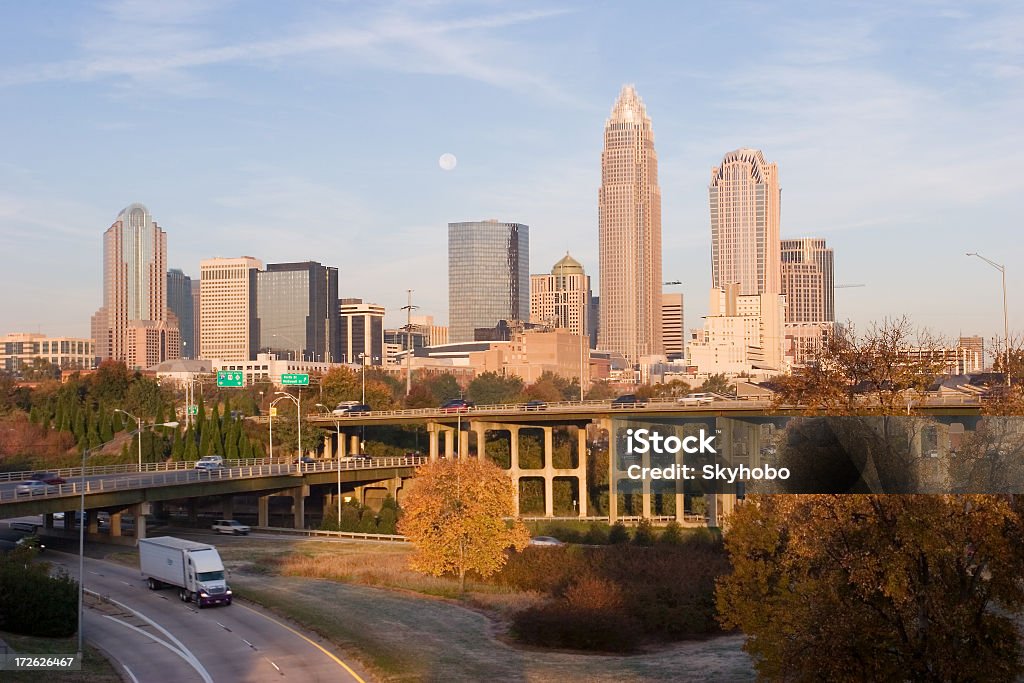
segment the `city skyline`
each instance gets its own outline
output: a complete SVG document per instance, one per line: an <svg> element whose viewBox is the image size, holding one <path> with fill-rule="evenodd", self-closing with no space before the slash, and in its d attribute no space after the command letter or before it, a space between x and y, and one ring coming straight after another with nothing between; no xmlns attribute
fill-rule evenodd
<svg viewBox="0 0 1024 683"><path fill-rule="evenodd" d="M100 304L98 230L117 208L138 200L151 208L168 234L168 265L196 279L200 259L250 252L265 261L318 261L339 266L339 296L356 296L387 306L390 326L400 325L406 289L414 289L414 302L446 323L445 224L465 216L507 216L532 226L533 262L550 263L569 250L598 281L595 194L601 178L594 162L608 103L623 83L635 83L656 121L663 202L664 278L685 282L680 291L693 303L690 326L700 319L710 280L706 174L730 148L754 147L779 166L785 200L780 237L824 237L837 253L835 283L864 283L867 287L837 291L836 318L865 324L902 313L952 339L962 332L1002 336L998 275L963 253L975 250L1007 265L1011 330L1021 330L1024 302L1013 295L1023 251L1013 237L1024 189L1012 165L1024 103L1010 85L1022 69L1016 36L1024 11L1010 2L985 5L774 7L732 4L706 9L650 4L638 7L520 4L480 8L443 4L417 7L399 3L365 9L279 8L273 34L264 30L270 10L231 5L115 3L54 10L15 5L6 26L0 88L19 104L0 115L9 143L0 164L0 250L10 254L0 284L22 295L0 302L1 331L87 337L90 313ZM145 51L95 38L113 33L148 36ZM716 46L723 25L737 45L759 45L723 53ZM452 171L437 167L443 152L459 157ZM647 26L643 37L620 32L626 22Z"/></svg>

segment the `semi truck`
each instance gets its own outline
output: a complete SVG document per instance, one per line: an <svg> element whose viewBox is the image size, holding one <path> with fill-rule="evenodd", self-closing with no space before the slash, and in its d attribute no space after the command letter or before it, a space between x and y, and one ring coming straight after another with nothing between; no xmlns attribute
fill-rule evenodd
<svg viewBox="0 0 1024 683"><path fill-rule="evenodd" d="M166 586L177 587L180 600L194 603L201 608L211 605L230 605L232 601L232 592L226 581L225 570L217 549L211 545L167 536L142 539L138 541L141 572L151 590L158 590Z"/></svg>

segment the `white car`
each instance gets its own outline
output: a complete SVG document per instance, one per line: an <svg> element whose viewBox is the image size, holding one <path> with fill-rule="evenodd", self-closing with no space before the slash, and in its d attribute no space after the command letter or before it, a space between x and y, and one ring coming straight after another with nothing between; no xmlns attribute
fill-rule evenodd
<svg viewBox="0 0 1024 683"><path fill-rule="evenodd" d="M16 486L16 495L36 495L52 493L57 491L59 487L46 484L45 482L38 480L29 480L21 483Z"/></svg>
<svg viewBox="0 0 1024 683"><path fill-rule="evenodd" d="M710 393L691 393L678 399L678 403L685 405L697 405L695 406L710 404L715 401L715 396Z"/></svg>
<svg viewBox="0 0 1024 683"><path fill-rule="evenodd" d="M530 538L529 545L534 546L561 546L566 544L557 538L548 536L538 536Z"/></svg>
<svg viewBox="0 0 1024 683"><path fill-rule="evenodd" d="M209 470L220 469L224 467L224 460L222 456L216 455L210 455L202 458L196 462L195 469L202 470Z"/></svg>
<svg viewBox="0 0 1024 683"><path fill-rule="evenodd" d="M248 535L251 529L250 527L242 524L236 520L232 519L226 520L216 520L211 529L223 534L242 535Z"/></svg>

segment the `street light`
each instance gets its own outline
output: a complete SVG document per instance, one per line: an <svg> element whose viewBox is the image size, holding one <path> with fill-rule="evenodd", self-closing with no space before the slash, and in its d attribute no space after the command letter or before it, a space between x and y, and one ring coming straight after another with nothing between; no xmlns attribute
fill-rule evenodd
<svg viewBox="0 0 1024 683"><path fill-rule="evenodd" d="M277 401L287 398L297 405L297 432L298 436L297 441L298 453L297 468L301 473L302 459L301 432L301 388L299 388L299 397L297 398L286 392L275 392L280 398L274 400L271 404L272 407Z"/></svg>
<svg viewBox="0 0 1024 683"><path fill-rule="evenodd" d="M1006 374L1006 383L1008 387L1012 384L1010 369L1010 347L1007 306L1006 287L1005 266L997 263L976 252L968 252L966 256L975 256L982 260L997 270L1001 273L1002 287L1002 295L1004 326L1004 346L1005 360L1004 371Z"/></svg>
<svg viewBox="0 0 1024 683"><path fill-rule="evenodd" d="M366 355L365 353L359 353L358 357L361 363L361 379L362 391L361 395L362 397L361 402L364 406L366 401L365 390L365 377L366 365L365 361Z"/></svg>
<svg viewBox="0 0 1024 683"><path fill-rule="evenodd" d="M137 422L138 445L138 469L140 473L142 470L142 444L141 435L143 427L141 419L121 409L115 409L114 412L122 413ZM179 423L175 421L156 424L146 425L148 427L178 427Z"/></svg>
<svg viewBox="0 0 1024 683"><path fill-rule="evenodd" d="M341 462L340 453L336 452L334 457L337 461L337 495L338 499L337 504L337 522L340 530L341 520ZM338 451L340 451L342 440L341 442L340 422L327 406L317 403L316 406L322 408L327 412L331 414L336 426L336 430L338 442Z"/></svg>

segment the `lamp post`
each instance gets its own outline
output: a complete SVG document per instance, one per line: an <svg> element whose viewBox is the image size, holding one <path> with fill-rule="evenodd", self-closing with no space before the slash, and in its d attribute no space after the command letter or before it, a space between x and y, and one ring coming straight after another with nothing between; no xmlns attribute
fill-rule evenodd
<svg viewBox="0 0 1024 683"><path fill-rule="evenodd" d="M141 474L142 469L142 446L141 435L143 427L141 419L121 409L115 409L114 412L122 413L137 422L138 446L138 469ZM176 427L180 424L176 421L147 425L149 427ZM83 469L84 467L84 460L83 462Z"/></svg>
<svg viewBox="0 0 1024 683"><path fill-rule="evenodd" d="M340 530L341 518L341 460L339 451L341 446L342 440L340 429L340 421L335 417L333 421L335 422L338 445L338 451L335 452L335 458L337 461L337 465L336 469L337 473L337 522ZM326 406L319 403L315 405L324 409L328 414L332 411Z"/></svg>
<svg viewBox="0 0 1024 683"><path fill-rule="evenodd" d="M361 364L361 384L362 388L361 395L361 403L365 405L366 398L365 391L365 381L366 361L365 363L366 354L361 352L358 356Z"/></svg>
<svg viewBox="0 0 1024 683"><path fill-rule="evenodd" d="M982 260L997 270L1001 273L1004 332L1004 355L1005 360L1004 371L1006 374L1006 385L1009 387L1012 383L1010 371L1010 346L1008 322L1008 315L1006 289L1006 270L1004 265L995 262L976 252L968 252L966 256L975 256Z"/></svg>
<svg viewBox="0 0 1024 683"><path fill-rule="evenodd" d="M301 387L298 398L286 392L274 392L281 398L275 399L274 403L282 399L288 399L297 405L297 436L298 457L297 466L300 473L302 464L301 427Z"/></svg>

